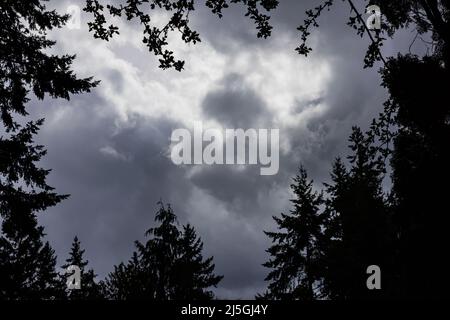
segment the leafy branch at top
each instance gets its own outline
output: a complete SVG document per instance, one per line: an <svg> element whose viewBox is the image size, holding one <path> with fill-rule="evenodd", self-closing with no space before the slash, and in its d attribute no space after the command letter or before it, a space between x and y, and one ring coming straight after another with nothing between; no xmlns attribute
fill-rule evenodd
<svg viewBox="0 0 450 320"><path fill-rule="evenodd" d="M326 0L321 4L313 9L307 10L306 13L307 17L302 25L300 25L297 29L301 34L301 44L295 50L300 54L306 56L312 51L312 48L307 45L307 41L311 33L311 27L318 28L319 26L318 19L324 10L330 10L334 3L334 0Z"/></svg>
<svg viewBox="0 0 450 320"><path fill-rule="evenodd" d="M371 40L364 59L365 67L372 67L376 61L381 61L386 65L386 60L381 53L381 49L383 42L387 38L393 38L395 34L398 30L407 28L411 26L415 28L418 35L430 33L432 38L433 54L441 52L442 60L448 60L450 50L448 45L450 37L450 30L448 21L450 14L450 0L412 0L408 1L388 0L364 0L366 4L377 5L380 9L382 14L381 27L379 30L369 30L363 17L352 0L342 0L349 4L351 12L347 24L355 30L362 38L366 33ZM335 2L334 0L322 0L322 3L313 9L306 11L307 16L302 25L297 28L300 32L301 44L297 47L296 51L301 54L306 56L311 52L312 48L307 45L307 41L311 33L311 29L319 27L318 19L325 10L329 11L332 6Z"/></svg>
<svg viewBox="0 0 450 320"><path fill-rule="evenodd" d="M112 17L124 17L129 21L137 19L143 28L143 42L147 47L149 51L159 58L160 68L165 69L174 68L180 72L184 67L184 61L176 59L172 50L167 49L168 43L168 37L171 32L177 32L181 34L181 39L187 44L192 43L194 44L201 41L199 33L191 28L189 17L191 12L195 10L195 0L127 0L123 3L117 5L107 4L106 7L97 0L87 0L84 11L93 15L93 21L88 23L89 30L93 33L95 38L99 38L107 41L112 38L115 34L119 34L119 27L109 24L105 16L105 12ZM261 8L267 11L275 9L278 4L278 0L206 0L205 4L212 12L220 18L223 16L223 10L229 7L229 4L242 3L247 9L246 15L256 24L257 34L258 38L266 38L271 35L272 27L269 22L270 18L269 16L261 12ZM152 24L152 18L150 14L144 12L155 11L162 10L171 14L168 22L162 27L158 27Z"/></svg>

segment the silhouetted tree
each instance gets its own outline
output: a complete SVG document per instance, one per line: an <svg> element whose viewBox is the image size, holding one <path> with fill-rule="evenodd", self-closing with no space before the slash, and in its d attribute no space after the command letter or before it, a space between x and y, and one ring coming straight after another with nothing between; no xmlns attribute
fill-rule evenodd
<svg viewBox="0 0 450 320"><path fill-rule="evenodd" d="M380 9L382 17L381 29L369 30L366 23L366 16L363 16L364 12L364 8L358 11L360 3L350 0L343 0L348 3L351 10L351 14L348 20L347 24L351 27L356 30L357 34L361 36L368 35L370 42L364 61L366 67L372 67L376 61L381 61L386 64L386 60L382 55L381 49L384 43L387 38L393 38L398 31L406 28L415 29L417 36L431 34L433 43L430 49L440 56L448 64L450 60L450 49L449 45L450 35L449 19L450 15L450 2L447 0L413 0L407 1L385 0L364 0L364 7L371 5L377 5ZM335 0L317 0L317 5L312 9L306 12L307 16L303 24L297 27L301 34L301 43L296 50L301 54L306 56L310 53L312 49L307 43L313 28L320 27L319 19L324 12L329 11L337 1Z"/></svg>
<svg viewBox="0 0 450 320"><path fill-rule="evenodd" d="M271 259L263 265L273 270L269 273L266 279L269 283L268 290L263 299L292 300L313 300L321 296L320 288L322 280L321 262L322 256L320 245L323 234L323 217L320 211L323 204L322 194L313 191L313 182L308 179L306 170L301 167L298 174L293 180L291 187L295 197L291 200L293 207L289 214L282 213L280 218L274 216L273 218L282 232L264 232L272 239L273 245L266 251L271 255Z"/></svg>
<svg viewBox="0 0 450 320"><path fill-rule="evenodd" d="M448 144L450 140L450 93L447 87L450 80L448 67L439 56L420 58L412 56L402 56L389 60L388 66L383 72L383 81L390 93L389 103L396 111L396 123L398 128L394 139L392 155L393 206L399 242L399 255L397 263L400 269L401 289L400 296L415 298L438 298L449 297L448 288L450 281L446 275L447 227L450 222L448 215L449 207L447 199L450 189L448 183L450 176ZM435 275L441 275L439 281L435 281Z"/></svg>
<svg viewBox="0 0 450 320"><path fill-rule="evenodd" d="M155 300L170 300L174 295L174 288L171 282L171 278L173 274L173 267L180 252L179 244L180 232L177 226L177 219L170 206L166 207L160 202L160 207L155 217L155 221L160 223L158 227L148 229L145 236L150 237L145 244L137 241L136 246L142 261L143 269L151 271L154 275L154 286L155 290L154 295Z"/></svg>
<svg viewBox="0 0 450 320"><path fill-rule="evenodd" d="M352 277L350 270L346 270L347 260L349 257L343 256L343 225L340 213L344 211L349 199L349 183L350 177L345 165L340 157L334 161L331 176L332 184L325 184L327 195L326 202L326 207L324 213L324 235L322 243L321 242L324 255L323 262L324 293L328 299L344 299L343 292L348 285L347 279Z"/></svg>
<svg viewBox="0 0 450 320"><path fill-rule="evenodd" d="M68 291L66 295L69 300L95 300L101 298L101 293L100 286L95 282L96 275L93 269L88 269L87 267L89 262L83 258L85 250L81 249L81 244L77 237L75 237L72 244L71 250L69 256L66 260L66 263L62 266L63 272L70 266L75 266L79 267L81 272L80 279L81 289L66 290ZM63 279L63 283L66 284L69 276L72 274L69 272L62 275Z"/></svg>
<svg viewBox="0 0 450 320"><path fill-rule="evenodd" d="M325 281L326 293L330 298L351 299L361 299L381 297L386 297L391 293L393 258L393 241L394 237L389 208L386 197L382 189L382 182L385 171L383 158L374 145L373 137L370 133L366 135L359 129L355 127L350 137L350 148L352 152L349 156L350 167L348 171L340 159L334 163L332 175L333 184L327 185L327 192L329 196L326 209L327 217L325 225L326 232L325 261L327 265ZM383 270L384 286L382 291L375 290L371 291L366 287L366 268L371 265L377 265Z"/></svg>
<svg viewBox="0 0 450 320"><path fill-rule="evenodd" d="M212 299L214 294L206 289L218 284L223 277L214 275L214 269L213 258L203 259L202 255L203 243L197 236L193 227L187 224L181 232L177 225L177 219L170 206L165 207L162 202L154 220L160 224L156 227L148 229L146 236L150 238L144 243L136 241L137 250L130 261L126 264L122 263L114 268L105 281L104 286L107 296L112 299L135 299L158 300L193 299L197 300Z"/></svg>
<svg viewBox="0 0 450 320"><path fill-rule="evenodd" d="M379 140L378 145L374 145L385 158L389 157L392 170L392 191L389 197L389 208L392 212L395 230L394 247L396 268L390 281L382 282L396 286L394 296L405 298L426 298L448 297L449 278L445 276L446 242L446 229L450 221L447 214L449 207L446 198L450 191L447 181L450 177L448 142L450 138L450 94L447 88L450 78L449 68L450 62L450 0L422 0L400 1L371 0L366 2L380 6L382 17L381 30L369 31L365 24L365 20L358 11L353 1L347 0L351 7L353 13L348 22L361 36L367 34L371 41L365 59L365 66L373 66L376 61L381 61L385 64L381 70L383 85L389 91L389 98L385 105L385 109L371 129ZM384 41L387 37L394 38L397 31L408 28L416 31L415 41L419 39L428 46L426 54L422 57L411 54L401 55L387 59L383 58L381 50ZM336 1L324 0L314 9L309 11L306 21L299 29L302 34L302 43L297 50L306 56L311 50L306 43L313 27L318 27L318 17ZM429 37L429 41L423 40L421 36ZM440 274L438 282L434 275ZM342 284L336 287L346 287Z"/></svg>
<svg viewBox="0 0 450 320"><path fill-rule="evenodd" d="M144 270L141 264L142 264L136 252L134 252L132 258L126 263L128 264L120 263L118 266L114 266L114 271L109 274L105 280L101 283L104 295L106 298L114 300L154 300L154 295L155 291L154 284L154 276L151 270Z"/></svg>
<svg viewBox="0 0 450 320"><path fill-rule="evenodd" d="M34 146L33 137L37 132L42 120L35 123L31 122L7 139L0 138L0 153L2 160L0 164L1 183L0 188L0 213L2 220L2 233L0 237L0 299L53 299L60 298L63 292L60 288L55 269L56 259L53 251L48 243L41 240L44 236L43 227L39 226L34 212L40 211L54 205L66 197L52 192L52 188L46 184L45 180L49 171L36 167L36 164L46 152L42 146Z"/></svg>
<svg viewBox="0 0 450 320"><path fill-rule="evenodd" d="M213 293L206 288L215 287L222 280L223 276L218 276L213 273L215 268L212 257L204 259L202 254L203 248L203 243L196 233L194 228L189 224L183 227L183 232L179 240L179 254L175 262L172 273L173 277L171 280L174 291L173 300L208 300L214 297Z"/></svg>
<svg viewBox="0 0 450 320"><path fill-rule="evenodd" d="M55 205L68 196L57 195L45 181L49 171L38 167L37 164L46 153L43 146L35 145L33 139L44 120L29 122L22 126L12 115L26 116L27 112L25 106L30 99L31 92L37 99L43 99L46 94L52 97L69 99L69 95L88 91L97 84L89 79L77 79L70 68L75 56L59 56L50 54L49 51L55 43L47 38L47 31L63 26L69 17L46 9L43 1L29 1L19 0L0 2L0 109L0 117L5 129L0 141L0 214L2 222L2 232L0 240L0 299L52 299L59 298L62 292L55 269L55 255L49 244L43 242L44 232L37 222L36 213Z"/></svg>
<svg viewBox="0 0 450 320"><path fill-rule="evenodd" d="M47 32L64 26L68 19L68 15L61 15L54 11L46 10L45 1L39 0L30 1L22 0L15 1L1 1L0 6L0 22L2 26L0 33L0 94L2 98L0 102L0 112L1 118L7 130L17 129L18 123L11 117L15 113L21 115L28 115L24 105L30 100L29 94L30 90L41 101L47 93L51 98L60 98L69 99L70 95L89 91L98 82L92 82L92 78L78 79L70 68L75 56L66 55L60 56L49 54L49 50L54 46L56 42L47 38Z"/></svg>

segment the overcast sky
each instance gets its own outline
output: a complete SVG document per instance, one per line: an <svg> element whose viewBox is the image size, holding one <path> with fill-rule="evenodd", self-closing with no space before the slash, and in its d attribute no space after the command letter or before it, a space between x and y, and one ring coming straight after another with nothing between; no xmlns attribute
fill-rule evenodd
<svg viewBox="0 0 450 320"><path fill-rule="evenodd" d="M266 40L257 39L254 24L244 16L241 6L227 10L221 20L210 14L201 0L198 9L191 19L202 38L201 44L187 46L176 38L170 44L177 57L186 60L185 71L160 70L156 58L142 45L139 27L120 23L121 35L108 43L93 39L86 26L89 17L83 15L81 30L62 29L52 33L51 37L57 41L56 52L78 54L74 67L79 77L93 76L102 82L92 93L75 96L69 101L47 99L43 102L32 101L29 109L33 118L45 117L46 121L37 140L48 148L48 153L42 165L53 170L48 181L59 193L70 194L70 198L41 216L40 221L46 228L47 236L62 262L67 256L73 237L77 234L85 248L88 259L101 279L113 269L113 265L130 258L136 240L143 240L144 232L152 226L158 199L171 204L181 223L193 223L204 242L206 254L215 256L216 272L225 276L215 293L221 298L250 298L265 289L264 279L268 271L260 265L267 260L265 251L269 243L262 230L273 230L272 216L289 210L289 184L299 165L303 164L318 186L327 181L332 160L339 155L345 155L348 136L353 125L367 126L372 118L381 111L387 93L381 88L377 68L363 69L363 57L368 42L359 38L345 23L349 10L345 2L338 1L334 10L323 17L321 26L310 39L315 51L307 58L293 52L300 41L296 28L303 20L305 10L314 6L316 1L283 0L272 18L274 29L272 37ZM174 166L169 157L170 136L174 128L191 128L194 121L202 121L206 126L218 128L280 128L280 171L275 176L260 176L258 166ZM385 55L407 47L414 35L406 32L397 42L386 44ZM50 1L62 13L67 7L80 1Z"/></svg>

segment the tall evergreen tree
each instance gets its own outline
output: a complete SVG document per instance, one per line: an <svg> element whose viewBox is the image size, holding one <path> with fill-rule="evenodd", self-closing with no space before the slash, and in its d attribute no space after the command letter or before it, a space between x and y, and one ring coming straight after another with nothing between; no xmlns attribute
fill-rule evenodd
<svg viewBox="0 0 450 320"><path fill-rule="evenodd" d="M322 244L324 253L323 265L324 269L324 293L328 299L336 299L343 298L343 290L347 285L348 278L352 277L352 273L347 271L346 266L349 263L345 260L350 257L343 256L343 225L340 213L344 211L347 204L349 192L349 184L350 176L341 158L337 158L333 164L331 175L332 184L325 184L327 195L326 202L326 206L324 214L324 235Z"/></svg>
<svg viewBox="0 0 450 320"><path fill-rule="evenodd" d="M35 146L32 141L42 121L35 123L29 123L8 139L0 138L0 149L2 160L0 164L1 181L0 188L0 214L2 218L2 233L0 237L0 299L52 299L60 297L61 292L57 291L58 283L55 269L56 259L54 253L48 243L44 243L42 239L44 236L43 227L39 226L34 212L42 210L59 202L66 197L52 192L52 188L47 185L45 181L48 171L37 167L36 164L46 152L42 146Z"/></svg>
<svg viewBox="0 0 450 320"><path fill-rule="evenodd" d="M115 267L114 271L110 273L104 283L104 287L108 297L114 299L128 299L165 300L188 299L202 300L213 298L213 294L207 289L218 284L222 277L214 275L214 269L213 258L202 259L203 242L197 236L193 227L189 225L185 226L182 231L179 230L176 216L170 206L165 206L160 202L160 206L154 220L160 224L156 227L148 229L146 236L150 238L144 243L136 241L137 250L129 262Z"/></svg>
<svg viewBox="0 0 450 320"><path fill-rule="evenodd" d="M385 172L383 159L378 155L378 150L373 144L373 137L370 133L366 135L358 128L354 128L350 140L350 147L352 152L348 158L351 166L349 172L339 159L334 163L332 177L333 183L326 186L329 197L326 210L327 216L325 227L327 243L325 251L328 265L326 269L325 285L328 297L343 299L363 299L389 296L392 284L393 244L393 237L390 213L389 207L382 189L382 180ZM366 271L369 265L378 265L383 272L385 286L382 291L374 290L368 290L366 283L367 276Z"/></svg>
<svg viewBox="0 0 450 320"><path fill-rule="evenodd" d="M289 214L282 213L280 217L272 217L283 232L264 232L272 239L273 245L266 251L271 255L271 259L263 265L273 270L269 273L266 279L269 283L268 290L264 297L268 299L293 300L313 300L321 297L321 264L322 254L320 245L323 234L322 226L323 218L321 211L323 200L322 194L313 191L313 181L308 179L306 170L301 167L298 174L293 180L291 187L295 197L291 200L293 207Z"/></svg>
<svg viewBox="0 0 450 320"><path fill-rule="evenodd" d="M214 297L213 293L206 288L215 287L222 280L223 276L218 276L213 273L215 267L212 256L204 260L202 253L203 249L203 242L197 235L194 227L189 224L183 227L183 231L179 241L179 253L174 265L172 273L173 277L171 281L174 288L173 300L208 300Z"/></svg>
<svg viewBox="0 0 450 320"><path fill-rule="evenodd" d="M161 224L146 231L146 236L151 238L144 244L137 241L136 246L143 263L144 269L150 270L154 274L155 300L170 300L174 295L174 288L171 283L172 272L174 264L180 252L179 244L180 234L177 225L177 218L171 209L170 204L167 208L160 202L160 207L155 217L155 221Z"/></svg>
<svg viewBox="0 0 450 320"><path fill-rule="evenodd" d="M70 266L76 266L80 268L80 280L81 288L79 289L68 290L67 295L68 300L95 300L101 298L101 293L100 286L96 283L95 279L96 275L93 269L88 269L87 267L89 262L84 259L85 250L81 249L81 244L77 237L75 237L72 244L71 250L69 256L66 260L66 263L62 266L63 272ZM62 277L64 279L63 283L66 284L69 277L72 273L64 273Z"/></svg>
<svg viewBox="0 0 450 320"><path fill-rule="evenodd" d="M19 0L17 1L0 1L0 100L0 117L4 126L4 134L0 139L0 213L2 224L0 243L0 299L54 299L59 297L60 293L55 266L55 255L49 244L43 241L44 233L42 227L38 226L36 213L55 205L67 197L56 193L45 181L49 171L38 167L37 164L46 153L43 146L35 145L33 139L44 120L29 122L22 127L13 115L26 116L27 112L25 106L33 94L38 99L43 99L46 94L52 97L69 99L70 94L85 92L97 84L90 79L77 79L70 68L75 56L60 56L48 54L49 50L55 43L47 38L47 31L62 27L69 17L46 9L43 1L35 0L31 1Z"/></svg>

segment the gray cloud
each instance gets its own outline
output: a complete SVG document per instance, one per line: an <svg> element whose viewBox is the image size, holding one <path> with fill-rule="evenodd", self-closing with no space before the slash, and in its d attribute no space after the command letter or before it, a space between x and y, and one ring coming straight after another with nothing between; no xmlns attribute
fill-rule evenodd
<svg viewBox="0 0 450 320"><path fill-rule="evenodd" d="M99 110L107 106L95 105L106 102L94 94L74 98L70 107L39 104L36 109L49 108L55 111L66 108L68 114L59 119L57 124L51 123L55 120L50 116L40 135L40 142L49 147L49 153L42 165L53 169L49 182L60 192L71 194L70 198L56 207L51 209L43 216L42 221L47 227L48 236L60 255L66 252L74 235L78 235L87 248L87 252L93 265L101 276L110 271L113 264L126 260L130 255L134 240L141 238L147 228L152 225L157 201L162 198L165 202L182 203L189 195L188 181L184 177L185 172L175 167L165 155L171 130L179 125L168 120L160 119L146 119L132 115L127 127L117 130L117 119L113 113L105 114ZM183 210L177 210L181 220L183 219ZM111 152L104 152L105 148Z"/></svg>
<svg viewBox="0 0 450 320"><path fill-rule="evenodd" d="M207 94L203 102L202 106L205 117L215 119L227 128L259 128L263 122L264 126L268 126L267 120L270 116L264 101L260 98L258 94L251 89L247 87L244 81L244 75L236 74L228 74L220 83L222 88Z"/></svg>

